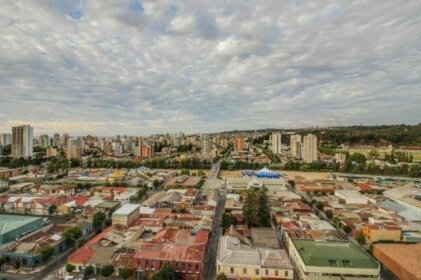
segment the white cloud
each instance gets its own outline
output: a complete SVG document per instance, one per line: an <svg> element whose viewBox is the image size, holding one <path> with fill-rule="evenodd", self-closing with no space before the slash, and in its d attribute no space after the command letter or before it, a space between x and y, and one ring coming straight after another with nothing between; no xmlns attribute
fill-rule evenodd
<svg viewBox="0 0 421 280"><path fill-rule="evenodd" d="M0 131L8 131L14 119L34 124L37 133L69 132L75 134L96 133L103 136L115 133L138 134L184 130L188 132L216 131L230 129L342 124L419 122L421 115L419 108L421 80L421 44L420 1L393 0L379 1L309 1L291 2L274 0L249 2L247 6L238 2L190 0L182 3L161 0L137 1L29 1L17 0L3 3L0 10Z"/></svg>

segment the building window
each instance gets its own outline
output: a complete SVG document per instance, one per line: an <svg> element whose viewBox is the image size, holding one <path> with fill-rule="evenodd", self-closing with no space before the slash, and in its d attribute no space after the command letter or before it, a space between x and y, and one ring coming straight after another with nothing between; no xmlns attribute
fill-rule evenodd
<svg viewBox="0 0 421 280"><path fill-rule="evenodd" d="M265 271L265 275L268 276L269 274L269 270L267 268Z"/></svg>
<svg viewBox="0 0 421 280"><path fill-rule="evenodd" d="M254 274L259 275L259 269L256 269L256 273Z"/></svg>
<svg viewBox="0 0 421 280"><path fill-rule="evenodd" d="M278 276L278 270L275 270L275 276Z"/></svg>
<svg viewBox="0 0 421 280"><path fill-rule="evenodd" d="M247 274L247 268L243 268L243 274Z"/></svg>
<svg viewBox="0 0 421 280"><path fill-rule="evenodd" d="M145 266L148 267L149 265L149 260L146 260L145 262Z"/></svg>
<svg viewBox="0 0 421 280"><path fill-rule="evenodd" d="M288 271L285 271L285 277L288 277Z"/></svg>
<svg viewBox="0 0 421 280"><path fill-rule="evenodd" d="M234 272L234 268L232 266L230 269L230 273L233 274Z"/></svg>
<svg viewBox="0 0 421 280"><path fill-rule="evenodd" d="M218 265L218 269L219 273L221 271L221 267L222 266Z"/></svg>
<svg viewBox="0 0 421 280"><path fill-rule="evenodd" d="M197 263L195 266L195 271L199 271L199 265Z"/></svg>
<svg viewBox="0 0 421 280"><path fill-rule="evenodd" d="M337 265L337 261L332 259L330 259L329 261L328 259L329 266L334 267L338 266Z"/></svg>

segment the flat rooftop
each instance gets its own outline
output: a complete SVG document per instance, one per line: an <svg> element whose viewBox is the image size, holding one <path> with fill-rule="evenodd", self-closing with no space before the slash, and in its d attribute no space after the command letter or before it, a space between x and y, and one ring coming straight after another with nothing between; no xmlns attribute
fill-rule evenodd
<svg viewBox="0 0 421 280"><path fill-rule="evenodd" d="M115 215L127 215L131 213L136 210L139 211L140 205L141 204L125 204L125 205L118 209L113 213L113 217Z"/></svg>
<svg viewBox="0 0 421 280"><path fill-rule="evenodd" d="M105 209L111 208L109 209L116 207L120 205L120 202L118 201L106 201L108 202L103 202L95 206L98 208L107 208Z"/></svg>
<svg viewBox="0 0 421 280"><path fill-rule="evenodd" d="M317 241L306 239L293 239L292 241L300 256L304 263L308 266L335 267L362 268L375 269L380 265L366 252L356 244L350 241Z"/></svg>
<svg viewBox="0 0 421 280"><path fill-rule="evenodd" d="M420 263L421 257L421 244L388 244L374 244L374 255L377 259L397 276L402 279L421 279L421 267Z"/></svg>

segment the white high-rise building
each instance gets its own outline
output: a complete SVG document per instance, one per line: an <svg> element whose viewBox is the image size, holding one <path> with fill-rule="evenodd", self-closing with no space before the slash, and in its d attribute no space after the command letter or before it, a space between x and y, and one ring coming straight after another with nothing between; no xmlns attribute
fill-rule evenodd
<svg viewBox="0 0 421 280"><path fill-rule="evenodd" d="M5 134L0 134L0 145L2 145L3 146L12 144L12 134L4 133Z"/></svg>
<svg viewBox="0 0 421 280"><path fill-rule="evenodd" d="M301 159L302 155L301 149L302 147L302 138L300 134L295 134L290 136L290 147L291 157L298 158L296 159Z"/></svg>
<svg viewBox="0 0 421 280"><path fill-rule="evenodd" d="M317 136L312 134L309 134L303 137L302 154L303 161L307 163L310 163L314 161L317 161Z"/></svg>
<svg viewBox="0 0 421 280"><path fill-rule="evenodd" d="M112 144L113 148L114 154L122 154L123 152L123 145L120 143L114 143Z"/></svg>
<svg viewBox="0 0 421 280"><path fill-rule="evenodd" d="M272 143L271 148L273 152L273 153L277 154L281 154L282 146L281 148L282 140L281 142L282 134L280 133L272 133L271 138Z"/></svg>
<svg viewBox="0 0 421 280"><path fill-rule="evenodd" d="M12 156L15 157L22 158L20 157L27 158L33 156L33 128L29 125L23 125L21 126L17 126L12 128Z"/></svg>

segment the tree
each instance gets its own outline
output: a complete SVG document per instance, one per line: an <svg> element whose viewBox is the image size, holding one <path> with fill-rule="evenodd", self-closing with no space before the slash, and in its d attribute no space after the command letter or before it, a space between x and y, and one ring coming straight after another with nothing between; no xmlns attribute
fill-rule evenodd
<svg viewBox="0 0 421 280"><path fill-rule="evenodd" d="M226 275L223 273L219 273L221 274L218 274L216 279L219 280L227 280L228 279Z"/></svg>
<svg viewBox="0 0 421 280"><path fill-rule="evenodd" d="M131 275L131 269L126 267L121 269L119 274L121 278L126 279L128 279Z"/></svg>
<svg viewBox="0 0 421 280"><path fill-rule="evenodd" d="M111 265L106 265L101 268L100 272L102 276L107 277L111 275L114 271L114 267Z"/></svg>
<svg viewBox="0 0 421 280"><path fill-rule="evenodd" d="M198 173L197 173L199 177L204 177L205 175L204 171L200 170L198 170Z"/></svg>
<svg viewBox="0 0 421 280"><path fill-rule="evenodd" d="M224 234L228 228L232 225L236 223L236 218L230 213L224 213L222 217L221 224L221 226L222 228Z"/></svg>
<svg viewBox="0 0 421 280"><path fill-rule="evenodd" d="M49 204L48 211L49 215L53 215L57 210L57 205L53 204L51 204L50 206Z"/></svg>
<svg viewBox="0 0 421 280"><path fill-rule="evenodd" d="M89 266L85 267L85 271L84 274L85 278L88 278L94 274L94 269L91 265L87 265Z"/></svg>
<svg viewBox="0 0 421 280"><path fill-rule="evenodd" d="M259 190L258 195L258 215L259 225L265 227L270 226L271 214L271 209L269 193L268 189L264 186Z"/></svg>
<svg viewBox="0 0 421 280"><path fill-rule="evenodd" d="M324 211L325 214L328 219L331 219L333 217L333 213L332 210L328 209Z"/></svg>
<svg viewBox="0 0 421 280"><path fill-rule="evenodd" d="M364 235L360 235L356 237L356 239L360 245L365 245L366 243L366 239Z"/></svg>
<svg viewBox="0 0 421 280"><path fill-rule="evenodd" d="M67 242L72 242L72 240L75 244L77 249L79 246L79 239L83 236L81 228L78 226L76 226L71 228L66 229L63 233L63 237L65 238Z"/></svg>
<svg viewBox="0 0 421 280"><path fill-rule="evenodd" d="M153 186L156 190L161 184L160 181L156 179L153 181Z"/></svg>
<svg viewBox="0 0 421 280"><path fill-rule="evenodd" d="M82 237L82 231L80 227L79 226L75 226L67 229L63 231L63 234L62 234L65 239L69 241L71 240L75 241Z"/></svg>
<svg viewBox="0 0 421 280"><path fill-rule="evenodd" d="M337 228L340 224L341 220L337 217L333 217L332 220L332 222Z"/></svg>
<svg viewBox="0 0 421 280"><path fill-rule="evenodd" d="M96 212L93 217L93 224L96 229L101 229L104 222L106 218L106 214L102 212Z"/></svg>
<svg viewBox="0 0 421 280"><path fill-rule="evenodd" d="M360 153L353 153L351 156L351 160L359 164L365 164L366 160L366 158L364 154Z"/></svg>
<svg viewBox="0 0 421 280"><path fill-rule="evenodd" d="M257 191L254 187L246 191L245 195L245 199L243 205L243 213L246 223L249 225L270 226L271 212L271 205L270 198L268 193L268 189L264 186Z"/></svg>
<svg viewBox="0 0 421 280"><path fill-rule="evenodd" d="M353 230L352 229L350 226L346 225L343 227L344 232L348 234L349 233Z"/></svg>
<svg viewBox="0 0 421 280"><path fill-rule="evenodd" d="M152 275L151 280L175 280L176 278L174 273L170 265L168 264L166 264L163 266L157 271Z"/></svg>
<svg viewBox="0 0 421 280"><path fill-rule="evenodd" d="M75 266L71 264L67 263L66 266L66 270L69 274L70 273L75 269Z"/></svg>
<svg viewBox="0 0 421 280"><path fill-rule="evenodd" d="M55 251L53 247L49 246L45 246L40 249L40 256L42 261L46 261L54 255Z"/></svg>
<svg viewBox="0 0 421 280"><path fill-rule="evenodd" d="M252 188L250 188L245 192L245 196L243 206L243 212L244 218L248 226L249 225L258 225L258 215L257 217L258 209L258 202L257 193L256 189Z"/></svg>
<svg viewBox="0 0 421 280"><path fill-rule="evenodd" d="M138 197L135 195L133 195L129 197L129 202L133 204L137 202L138 202Z"/></svg>
<svg viewBox="0 0 421 280"><path fill-rule="evenodd" d="M316 208L320 210L323 210L323 203L319 201L316 203Z"/></svg>
<svg viewBox="0 0 421 280"><path fill-rule="evenodd" d="M106 219L104 222L105 226L107 227L111 226L112 222L112 220L110 219Z"/></svg>

